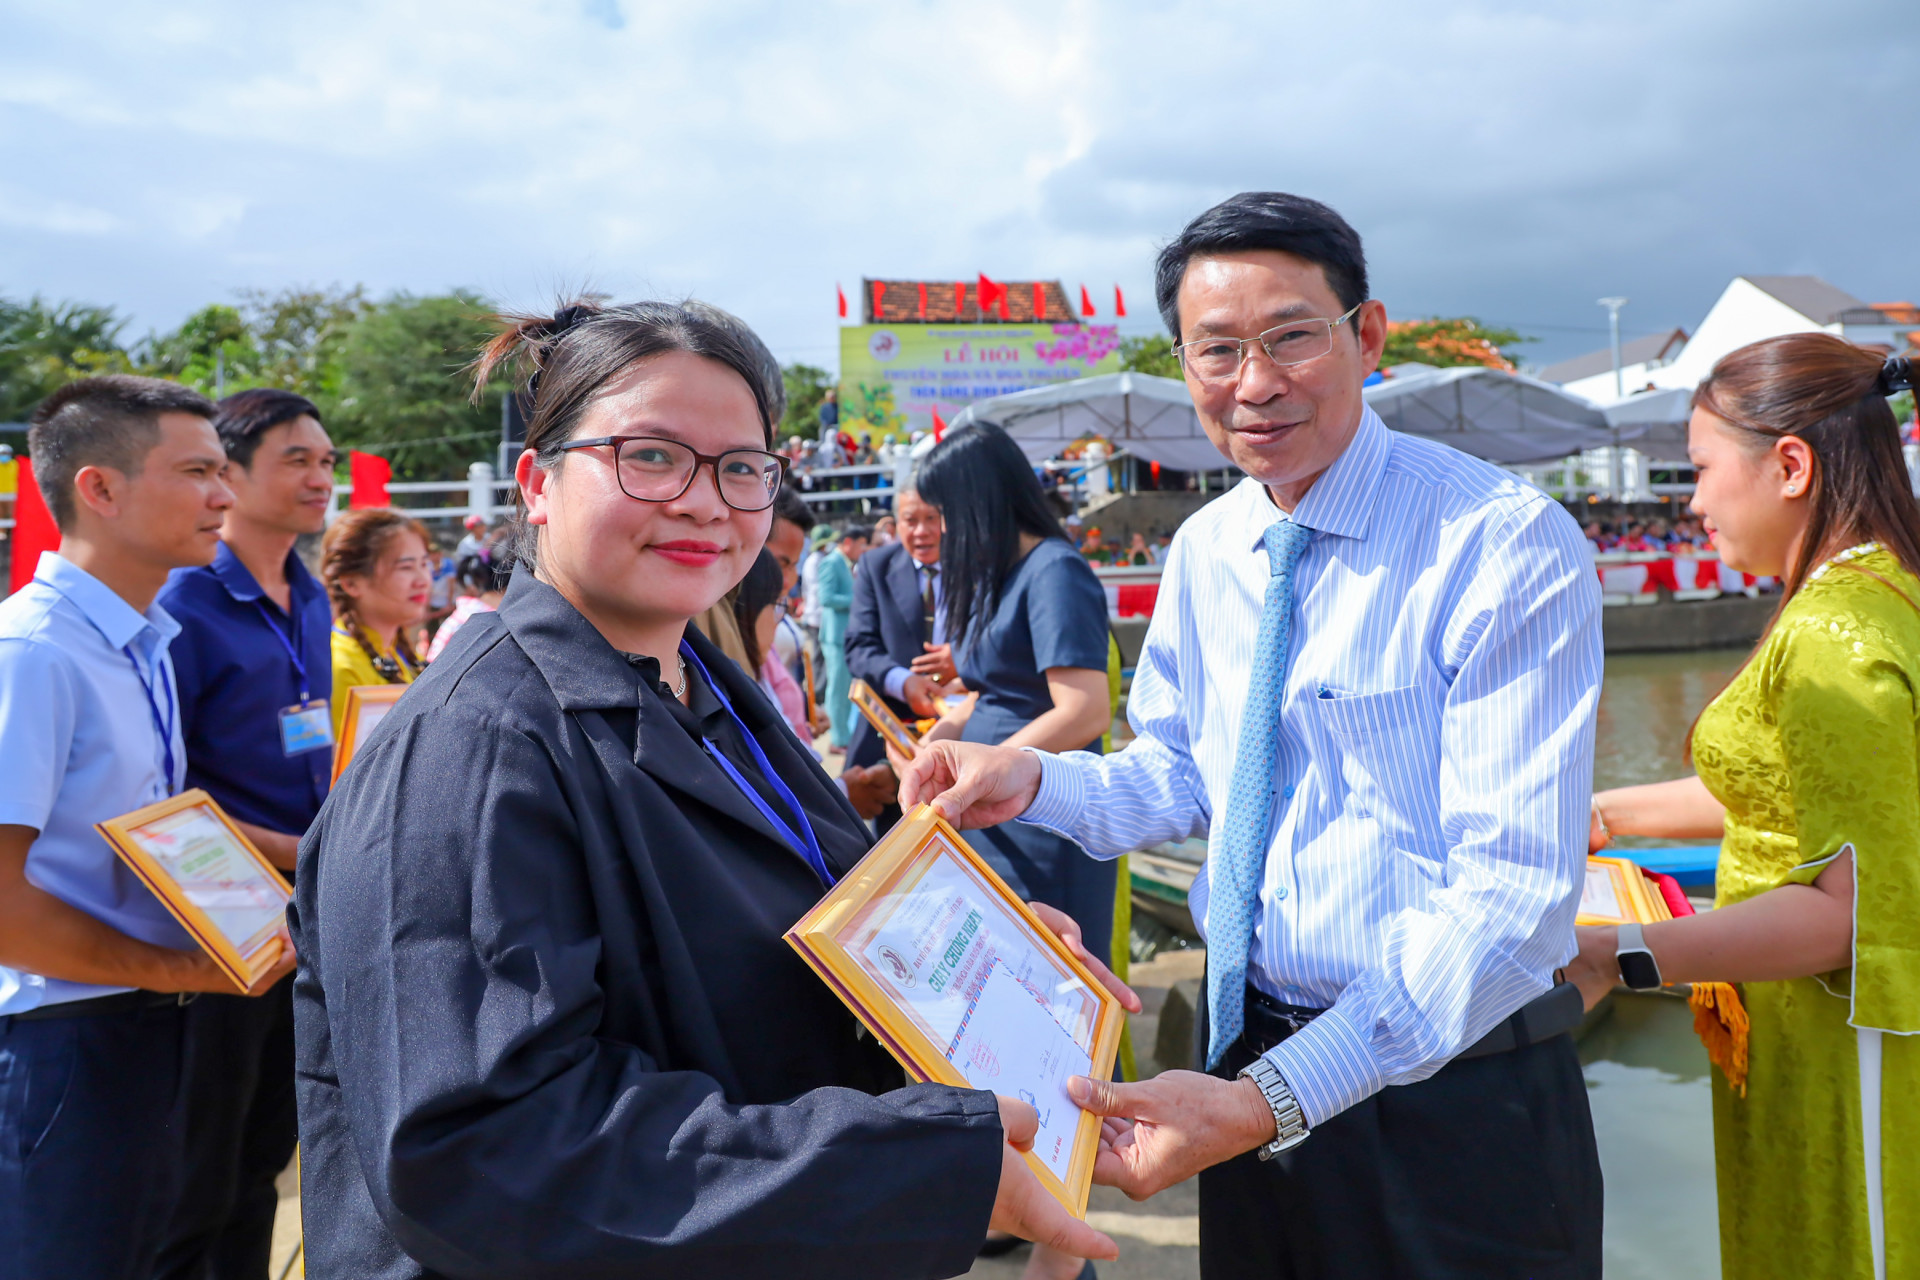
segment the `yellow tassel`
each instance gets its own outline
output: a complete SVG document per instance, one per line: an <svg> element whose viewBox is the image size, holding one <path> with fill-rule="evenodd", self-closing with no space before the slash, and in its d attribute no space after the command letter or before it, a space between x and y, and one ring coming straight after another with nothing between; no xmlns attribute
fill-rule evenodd
<svg viewBox="0 0 1920 1280"><path fill-rule="evenodd" d="M1748 1016L1736 988L1726 983L1694 983L1688 1002L1694 1013L1694 1030L1705 1046L1711 1063L1722 1071L1731 1086L1744 1098L1748 1069Z"/></svg>

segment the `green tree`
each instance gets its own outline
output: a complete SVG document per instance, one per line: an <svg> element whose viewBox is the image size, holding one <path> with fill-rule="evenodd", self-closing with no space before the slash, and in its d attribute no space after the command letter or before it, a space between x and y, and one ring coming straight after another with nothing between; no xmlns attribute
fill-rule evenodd
<svg viewBox="0 0 1920 1280"><path fill-rule="evenodd" d="M0 297L0 422L24 422L38 403L59 386L83 377L130 370L131 366L119 336L126 324L110 307L74 302L52 303L37 295L22 303Z"/></svg>
<svg viewBox="0 0 1920 1280"><path fill-rule="evenodd" d="M241 292L245 318L261 357L259 384L289 390L316 400L337 395L341 374L340 355L349 326L373 308L361 286L337 287L296 287L279 291L251 290Z"/></svg>
<svg viewBox="0 0 1920 1280"><path fill-rule="evenodd" d="M1157 335L1129 337L1121 340L1119 355L1121 369L1177 379L1183 376L1169 339Z"/></svg>
<svg viewBox="0 0 1920 1280"><path fill-rule="evenodd" d="M820 429L818 410L832 381L826 370L803 363L795 363L781 367L787 398L786 410L777 431L781 439L796 435L809 439L817 438Z"/></svg>
<svg viewBox="0 0 1920 1280"><path fill-rule="evenodd" d="M472 402L467 367L494 331L492 304L475 292L457 291L452 294L422 297L401 293L369 308L345 326L339 340L337 388L318 402L336 442L390 458L396 479L454 479L464 476L468 463L492 457L491 442L498 440L503 382L490 386L479 404Z"/></svg>
<svg viewBox="0 0 1920 1280"><path fill-rule="evenodd" d="M213 397L258 384L264 359L242 312L230 304L210 304L188 316L178 329L163 335L150 335L133 353L142 373L181 382Z"/></svg>
<svg viewBox="0 0 1920 1280"><path fill-rule="evenodd" d="M1387 340L1381 363L1383 369L1410 362L1442 367L1478 365L1512 372L1516 366L1505 353L1505 348L1536 340L1511 329L1484 326L1471 317L1442 318L1435 317L1424 320L1389 322Z"/></svg>

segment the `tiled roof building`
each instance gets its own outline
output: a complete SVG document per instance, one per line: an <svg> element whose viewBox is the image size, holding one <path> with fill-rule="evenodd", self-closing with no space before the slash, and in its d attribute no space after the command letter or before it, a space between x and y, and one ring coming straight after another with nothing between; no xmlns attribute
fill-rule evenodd
<svg viewBox="0 0 1920 1280"><path fill-rule="evenodd" d="M862 280L863 322L870 324L965 323L1073 323L1079 320L1060 281L1012 281L990 282L987 311L981 311L981 284L971 281Z"/></svg>

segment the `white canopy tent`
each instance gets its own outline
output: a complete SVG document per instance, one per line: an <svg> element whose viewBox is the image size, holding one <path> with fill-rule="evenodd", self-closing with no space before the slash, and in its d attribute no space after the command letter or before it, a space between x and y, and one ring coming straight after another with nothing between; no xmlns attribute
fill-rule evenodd
<svg viewBox="0 0 1920 1280"><path fill-rule="evenodd" d="M1367 388L1363 394L1391 429L1436 439L1499 465L1547 461L1616 442L1603 414L1586 400L1534 379L1481 367L1441 369L1402 365L1392 378ZM1185 471L1217 470L1229 465L1202 430L1184 382L1130 371L1080 379L978 402L955 417L954 426L980 420L1002 426L1034 461L1057 456L1075 441L1097 434L1138 459Z"/></svg>
<svg viewBox="0 0 1920 1280"><path fill-rule="evenodd" d="M971 405L954 418L953 428L975 421L991 422L1005 429L1034 461L1059 456L1073 442L1097 434L1140 460L1183 471L1220 470L1230 465L1204 433L1184 381L1128 371L1088 377L1002 396Z"/></svg>
<svg viewBox="0 0 1920 1280"><path fill-rule="evenodd" d="M1638 393L1606 408L1603 412L1618 441L1657 461L1670 462L1687 462L1687 423L1691 416L1692 388L1669 388Z"/></svg>
<svg viewBox="0 0 1920 1280"><path fill-rule="evenodd" d="M1392 430L1437 440L1492 463L1507 465L1555 461L1584 450L1615 443L1603 413L1591 403L1556 386L1529 377L1480 366L1444 368L1405 364L1394 369L1392 378L1364 389L1363 396Z"/></svg>

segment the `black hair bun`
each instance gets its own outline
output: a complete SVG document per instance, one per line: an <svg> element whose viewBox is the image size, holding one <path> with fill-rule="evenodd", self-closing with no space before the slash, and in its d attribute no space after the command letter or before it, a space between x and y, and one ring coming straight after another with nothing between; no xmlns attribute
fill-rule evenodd
<svg viewBox="0 0 1920 1280"><path fill-rule="evenodd" d="M1912 372L1912 362L1908 357L1890 356L1883 364L1875 388L1876 394L1886 397L1913 389Z"/></svg>

